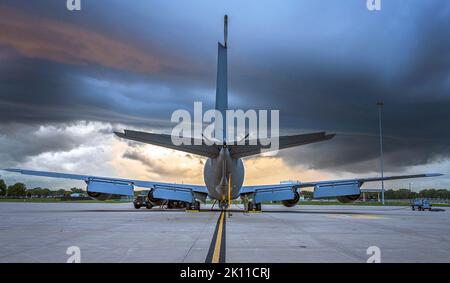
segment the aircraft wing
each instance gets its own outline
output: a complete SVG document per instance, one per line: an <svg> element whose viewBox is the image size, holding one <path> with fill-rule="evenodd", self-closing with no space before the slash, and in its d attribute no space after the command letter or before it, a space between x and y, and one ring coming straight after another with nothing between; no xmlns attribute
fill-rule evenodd
<svg viewBox="0 0 450 283"><path fill-rule="evenodd" d="M390 180L407 179L429 177L436 177L441 176L444 174L431 173L429 174L421 174L409 175L391 176L382 178L380 177L362 178L339 180L335 180L311 182L291 182L273 185L253 186L246 186L242 187L240 194L245 196L249 196L255 200L255 202L292 200L297 196L295 194L298 188L314 187L314 198L349 196L360 195L360 188L364 183L385 180L385 181Z"/></svg>
<svg viewBox="0 0 450 283"><path fill-rule="evenodd" d="M308 182L300 183L297 187L301 188L302 187L311 187L327 185L337 184L341 183L356 182L361 186L363 184L367 182L384 181L404 179L420 178L427 177L436 177L441 176L444 174L434 173L427 173L429 174L425 174L403 175L391 176L380 178L382 177L374 177L354 179L340 180L321 181L315 182Z"/></svg>
<svg viewBox="0 0 450 283"><path fill-rule="evenodd" d="M3 170L18 173L26 175L77 180L84 181L87 185L87 189L88 193L115 195L134 196L134 187L152 188L154 198L191 202L195 199L206 201L207 189L205 186L181 184L168 183L147 181L128 179L104 177L63 173L17 169L8 168Z"/></svg>

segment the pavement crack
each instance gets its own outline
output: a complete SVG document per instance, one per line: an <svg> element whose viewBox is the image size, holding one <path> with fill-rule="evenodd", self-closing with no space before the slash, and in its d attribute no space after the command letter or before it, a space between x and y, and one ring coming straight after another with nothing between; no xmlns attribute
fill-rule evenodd
<svg viewBox="0 0 450 283"><path fill-rule="evenodd" d="M185 262L186 259L189 255L191 251L198 241L203 233L205 231L209 224L214 218L215 214L211 214L208 220L209 221L206 221L202 227L201 231L198 234L198 235L192 244L189 248L187 252L184 256L182 260L182 262Z"/></svg>

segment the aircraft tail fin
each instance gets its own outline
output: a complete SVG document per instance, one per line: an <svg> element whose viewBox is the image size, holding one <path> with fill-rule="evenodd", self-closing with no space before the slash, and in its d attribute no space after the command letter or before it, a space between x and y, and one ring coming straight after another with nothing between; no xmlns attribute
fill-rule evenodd
<svg viewBox="0 0 450 283"><path fill-rule="evenodd" d="M224 43L218 43L218 60L217 71L216 94L215 109L219 111L222 115L223 119L222 129L222 140L226 140L226 111L228 108L228 79L227 56L227 45L228 23L228 17L229 16L225 15L224 20Z"/></svg>

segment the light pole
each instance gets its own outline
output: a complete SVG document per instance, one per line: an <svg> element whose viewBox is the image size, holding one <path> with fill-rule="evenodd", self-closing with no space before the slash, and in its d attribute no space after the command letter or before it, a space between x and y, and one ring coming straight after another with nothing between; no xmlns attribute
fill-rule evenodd
<svg viewBox="0 0 450 283"><path fill-rule="evenodd" d="M383 153L383 149L382 130L382 108L384 105L385 104L381 101L378 101L376 105L378 106L379 110L379 126L380 154L380 168L381 172L382 196L382 203L384 206L385 202L384 193L385 192L384 187L384 168Z"/></svg>
<svg viewBox="0 0 450 283"><path fill-rule="evenodd" d="M409 185L410 197L411 199L413 195L412 194L412 184L414 183L410 182Z"/></svg>

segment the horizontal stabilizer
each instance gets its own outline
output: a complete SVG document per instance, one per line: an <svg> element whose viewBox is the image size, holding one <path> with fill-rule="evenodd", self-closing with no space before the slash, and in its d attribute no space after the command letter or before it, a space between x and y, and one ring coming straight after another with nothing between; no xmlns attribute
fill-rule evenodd
<svg viewBox="0 0 450 283"><path fill-rule="evenodd" d="M172 140L172 136L163 134L159 134L128 130L124 130L124 133L116 132L115 133L118 137L154 145L172 149L189 153L211 158L217 157L219 153L219 147L206 145L203 140L200 140L192 138L188 145L183 144L178 146L173 144Z"/></svg>
<svg viewBox="0 0 450 283"><path fill-rule="evenodd" d="M328 134L325 132L320 132L316 133L304 134L299 135L287 136L283 136L279 137L279 149L282 149L319 142L331 139L336 135L334 134ZM247 140L244 145L234 145L230 146L230 153L233 158L241 158L260 154L264 150L270 148L270 145L265 145L269 143L269 139L262 139L260 140Z"/></svg>

